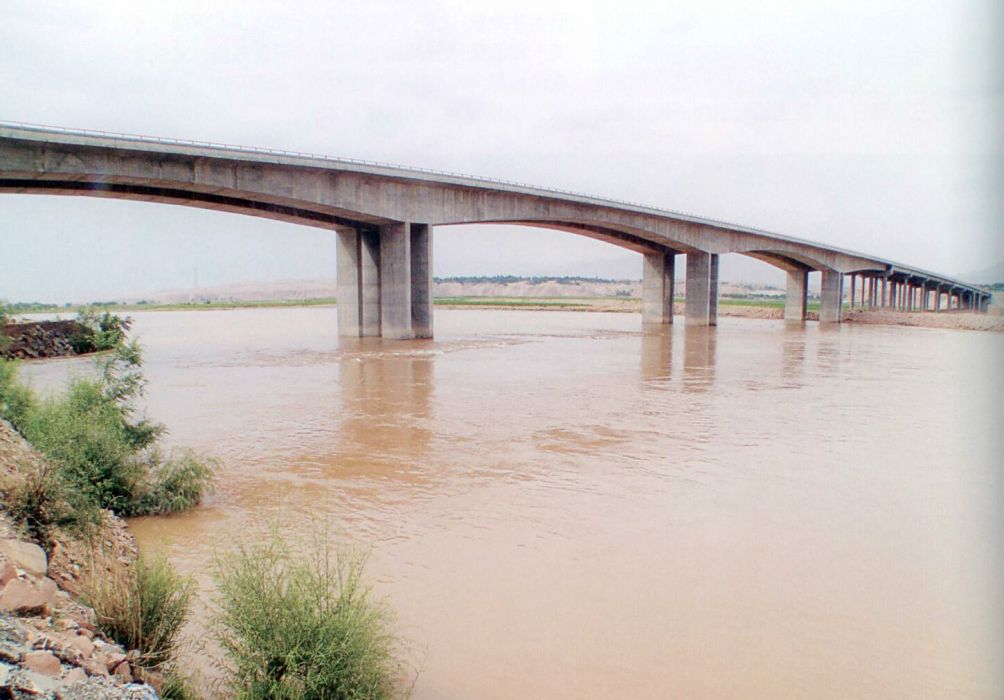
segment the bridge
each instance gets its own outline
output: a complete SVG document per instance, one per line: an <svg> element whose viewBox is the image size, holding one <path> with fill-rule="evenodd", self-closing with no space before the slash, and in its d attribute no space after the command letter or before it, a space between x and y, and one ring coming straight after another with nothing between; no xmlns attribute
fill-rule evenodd
<svg viewBox="0 0 1004 700"><path fill-rule="evenodd" d="M991 295L979 287L942 275L865 254L752 228L629 203L492 179L387 164L268 149L0 122L0 193L71 195L149 201L245 214L333 230L337 235L337 289L339 334L346 336L381 336L389 339L432 338L432 237L434 226L481 223L514 224L560 230L605 241L643 254L643 322L672 324L677 255L686 256L684 321L688 324L707 326L717 322L719 256L730 253L746 254L787 272L785 320L801 324L807 316L808 273L821 272L819 322L840 323L848 286L850 303L912 311L954 309L985 310Z"/></svg>

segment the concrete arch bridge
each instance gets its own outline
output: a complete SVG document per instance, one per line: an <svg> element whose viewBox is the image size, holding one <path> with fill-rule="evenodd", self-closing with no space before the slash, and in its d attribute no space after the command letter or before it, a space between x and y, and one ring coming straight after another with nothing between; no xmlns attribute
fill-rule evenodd
<svg viewBox="0 0 1004 700"><path fill-rule="evenodd" d="M717 316L719 255L736 252L762 260L787 271L786 320L805 321L808 272L822 272L820 322L840 322L848 275L852 302L857 303L856 280L861 279L861 303L908 309L942 308L942 299L955 308L985 309L990 295L974 285L864 254L742 226L616 201L477 177L282 151L0 122L0 193L54 194L142 200L233 212L334 230L338 237L338 321L340 335L392 338L432 337L432 235L434 226L477 223L508 223L555 229L603 240L643 254L643 320L648 323L673 323L672 299L677 255L686 255L685 320L688 324L715 325Z"/></svg>

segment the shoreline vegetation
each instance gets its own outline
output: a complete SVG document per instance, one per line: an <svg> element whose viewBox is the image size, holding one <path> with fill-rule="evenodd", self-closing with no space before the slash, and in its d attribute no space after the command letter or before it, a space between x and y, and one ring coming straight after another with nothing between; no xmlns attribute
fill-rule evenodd
<svg viewBox="0 0 1004 700"><path fill-rule="evenodd" d="M363 558L327 545L306 549L274 535L268 542L242 542L234 553L221 553L213 578L217 592L207 603L210 634L223 649L217 665L228 672L220 688L208 689L184 675L178 664L179 634L190 614L196 591L193 579L177 574L163 556L140 553L124 518L140 515L168 515L196 507L210 491L218 463L188 450L165 455L157 444L167 428L141 415L136 404L145 389L140 344L125 337L131 322L105 311L101 316L87 310L79 317L91 343L100 346L95 377L75 378L62 394L42 398L19 379L17 360L0 359L0 627L0 697L196 700L219 695L246 699L360 697L379 699L404 696L407 678L389 607L370 597L363 576Z"/></svg>

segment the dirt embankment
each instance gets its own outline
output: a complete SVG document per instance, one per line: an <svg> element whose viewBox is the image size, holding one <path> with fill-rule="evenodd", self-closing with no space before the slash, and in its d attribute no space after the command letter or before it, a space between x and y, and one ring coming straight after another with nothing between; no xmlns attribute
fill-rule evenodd
<svg viewBox="0 0 1004 700"><path fill-rule="evenodd" d="M50 555L25 536L6 513L6 500L0 503L0 697L49 699L88 698L99 700L156 700L159 679L148 675L133 663L138 653L121 647L99 633L94 611L75 598L80 582L94 560L92 547L102 547L104 561L132 567L138 555L135 540L123 521L107 511L93 545L59 535ZM6 422L0 419L0 487L5 493L31 470L44 468L44 459Z"/></svg>

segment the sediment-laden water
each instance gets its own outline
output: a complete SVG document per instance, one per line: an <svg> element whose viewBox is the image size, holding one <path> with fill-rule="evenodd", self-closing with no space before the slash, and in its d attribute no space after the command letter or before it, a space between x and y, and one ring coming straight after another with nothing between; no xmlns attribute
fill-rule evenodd
<svg viewBox="0 0 1004 700"><path fill-rule="evenodd" d="M787 328L780 322L724 318L716 331L675 326L663 332L643 332L637 315L561 312L437 311L435 342L340 341L333 307L136 314L134 331L146 346L149 415L171 427L170 442L218 455L225 465L212 503L188 514L133 522L143 548L164 548L178 567L196 575L205 589L215 553L277 521L298 532L324 525L370 551L369 571L377 592L391 601L420 673L413 696L419 700L480 698L1001 697L1003 689L1001 538L1004 491L1000 402L1004 394L1004 335L897 327ZM56 385L91 361L73 359L26 366L38 385Z"/></svg>

